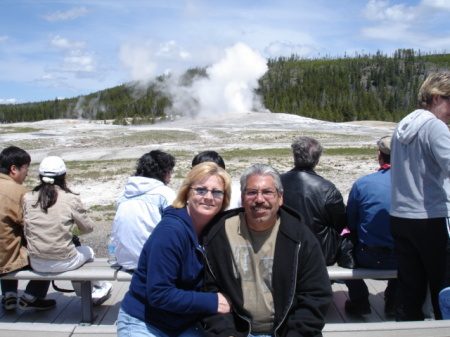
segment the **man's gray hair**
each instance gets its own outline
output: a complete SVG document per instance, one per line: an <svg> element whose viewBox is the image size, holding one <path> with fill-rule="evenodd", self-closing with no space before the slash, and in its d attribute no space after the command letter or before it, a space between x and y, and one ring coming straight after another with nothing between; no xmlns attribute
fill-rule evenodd
<svg viewBox="0 0 450 337"><path fill-rule="evenodd" d="M313 169L317 165L318 161L322 155L323 149L322 145L316 139L309 137L305 136L301 136L296 140L292 143L291 147L293 151L294 161L294 165L298 168L300 167Z"/></svg>
<svg viewBox="0 0 450 337"><path fill-rule="evenodd" d="M272 177L274 181L275 187L279 194L283 192L283 187L280 176L279 172L274 168L268 165L262 164L254 164L246 169L242 174L240 178L241 192L244 192L246 187L248 178L254 175L263 176L268 175Z"/></svg>

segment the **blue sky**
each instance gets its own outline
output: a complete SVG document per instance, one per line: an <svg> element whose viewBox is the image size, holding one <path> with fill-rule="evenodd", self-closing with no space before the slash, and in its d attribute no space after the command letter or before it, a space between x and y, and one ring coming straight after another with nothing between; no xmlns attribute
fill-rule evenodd
<svg viewBox="0 0 450 337"><path fill-rule="evenodd" d="M352 55L359 53L374 53L378 50L389 55L398 48L411 48L425 52L450 52L450 0L280 0L276 1L260 0L71 0L0 0L0 103L20 103L72 97L87 94L135 80L147 80L164 73L178 73L192 67L214 65L222 59L227 49L241 43L265 59L297 54L305 58Z"/></svg>

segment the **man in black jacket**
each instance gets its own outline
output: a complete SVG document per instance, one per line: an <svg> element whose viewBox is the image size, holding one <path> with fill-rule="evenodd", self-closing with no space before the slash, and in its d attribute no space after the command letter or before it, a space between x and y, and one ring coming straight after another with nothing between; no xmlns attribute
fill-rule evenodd
<svg viewBox="0 0 450 337"><path fill-rule="evenodd" d="M233 311L228 314L217 314L204 319L205 332L207 336L238 336L259 335L282 336L322 336L325 315L332 300L332 292L326 268L319 244L311 231L305 225L301 216L294 211L283 206L283 189L278 172L270 166L257 164L247 169L241 176L242 208L231 210L212 221L212 225L206 231L203 241L206 257L205 290L211 292L219 292L227 294L231 300Z"/></svg>
<svg viewBox="0 0 450 337"><path fill-rule="evenodd" d="M318 175L314 170L322 154L323 148L318 141L311 137L303 136L292 142L292 146L295 167L290 171L281 175L282 182L284 189L284 203L303 215L307 224L315 234L321 246L327 265L332 265L337 262L340 266L348 268L355 268L352 253L352 245L349 240L342 238L341 233L347 225L346 208L342 195L333 183Z"/></svg>

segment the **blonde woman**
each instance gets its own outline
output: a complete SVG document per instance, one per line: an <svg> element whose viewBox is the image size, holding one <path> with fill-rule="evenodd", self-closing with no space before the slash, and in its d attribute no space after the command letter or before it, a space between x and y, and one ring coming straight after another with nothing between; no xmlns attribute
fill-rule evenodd
<svg viewBox="0 0 450 337"><path fill-rule="evenodd" d="M160 337L189 336L202 336L203 332L197 323L198 319L204 314L229 313L230 304L222 294L200 292L203 282L204 258L202 249L199 243L199 237L205 227L213 217L228 206L230 198L230 176L213 162L205 162L194 167L185 179L173 205L166 208L161 221L150 236L144 246L128 292L121 304L118 319L118 336L156 336Z"/></svg>

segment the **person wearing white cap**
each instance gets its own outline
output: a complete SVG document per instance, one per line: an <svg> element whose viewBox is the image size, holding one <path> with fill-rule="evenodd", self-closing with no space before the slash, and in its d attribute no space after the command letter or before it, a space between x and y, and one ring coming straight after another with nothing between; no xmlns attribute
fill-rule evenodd
<svg viewBox="0 0 450 337"><path fill-rule="evenodd" d="M80 197L69 189L66 184L66 165L60 157L54 156L48 156L42 161L39 167L40 184L24 196L23 201L24 223L24 230L28 245L27 246L31 267L38 272L59 272L76 269L88 261L94 259L94 252L90 246L74 246L72 230L76 226L81 233L89 233L93 231L94 225L82 203ZM102 303L110 296L112 285L108 282L101 281L94 284L93 301L95 306Z"/></svg>

